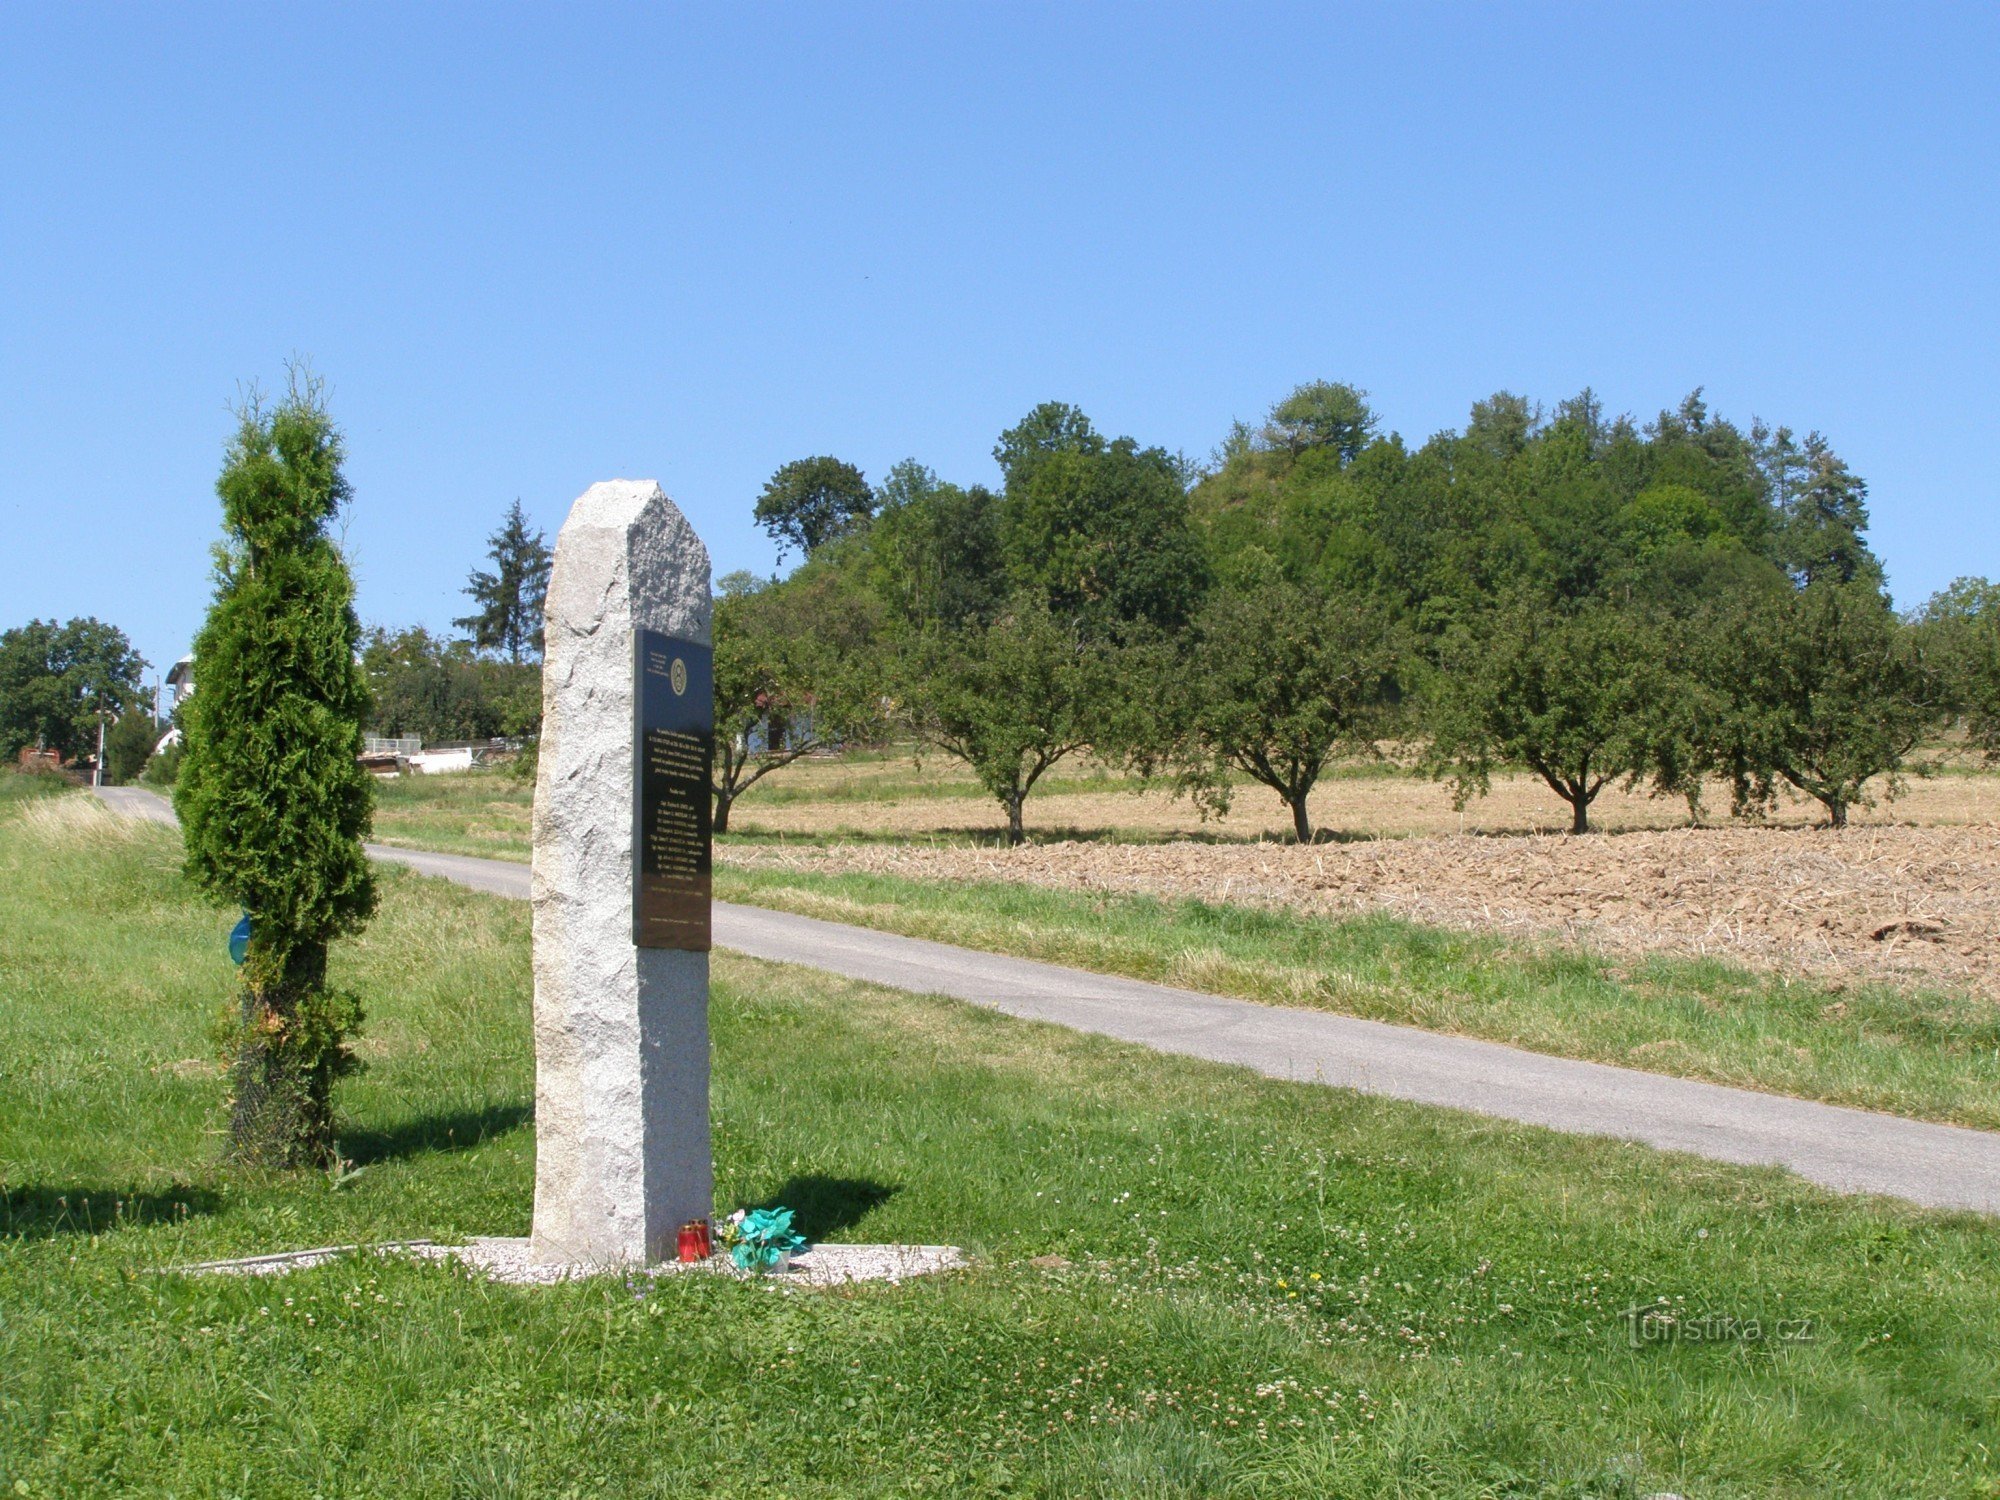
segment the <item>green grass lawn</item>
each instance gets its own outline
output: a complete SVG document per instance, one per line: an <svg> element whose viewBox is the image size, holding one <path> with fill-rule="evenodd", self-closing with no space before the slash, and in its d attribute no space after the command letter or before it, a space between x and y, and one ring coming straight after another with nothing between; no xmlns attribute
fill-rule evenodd
<svg viewBox="0 0 2000 1500"><path fill-rule="evenodd" d="M526 862L532 854L532 782L506 768L444 775L411 775L376 781L373 839L386 844Z"/></svg>
<svg viewBox="0 0 2000 1500"><path fill-rule="evenodd" d="M359 1239L526 1232L533 1191L527 909L392 870L370 931L337 951L336 978L366 996L368 1072L341 1088L349 1176L233 1181L214 1168L222 1090L204 1037L233 980L222 943L234 915L189 895L170 830L111 819L80 797L0 813L0 1494L213 1496L838 1495L1283 1496L1999 1495L2000 1225L1821 1193L1787 1178L1289 1083L793 969L715 956L715 1115L719 1206L785 1200L820 1238L960 1242L977 1257L971 1270L910 1284L811 1293L695 1276L650 1288L613 1276L551 1289L496 1288L440 1266L354 1260L274 1280L183 1279L160 1268L208 1257ZM1644 1304L1677 1313L1679 1337L1631 1346L1623 1311ZM1696 1340L1728 1318L1758 1320L1763 1339Z"/></svg>
<svg viewBox="0 0 2000 1500"><path fill-rule="evenodd" d="M61 777L52 773L26 772L0 768L0 809L13 804L49 797L72 789L71 784Z"/></svg>
<svg viewBox="0 0 2000 1500"><path fill-rule="evenodd" d="M1865 985L1832 990L1812 981L1752 972L1720 962L1653 955L1619 960L1568 946L1538 945L1420 925L1378 913L1335 919L1246 906L1059 891L1016 883L934 883L876 875L734 868L717 864L717 896L921 937L1273 1003L1325 1010L1503 1041L1535 1050L1987 1128L2000 1128L2000 1008L1976 998Z"/></svg>

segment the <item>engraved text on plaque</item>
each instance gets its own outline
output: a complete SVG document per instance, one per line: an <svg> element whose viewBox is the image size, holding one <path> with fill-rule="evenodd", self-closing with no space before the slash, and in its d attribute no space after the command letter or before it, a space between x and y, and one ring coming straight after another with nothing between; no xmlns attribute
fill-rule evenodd
<svg viewBox="0 0 2000 1500"><path fill-rule="evenodd" d="M634 929L635 946L705 951L710 948L711 854L711 779L713 723L712 655L709 647L643 628L635 632Z"/></svg>

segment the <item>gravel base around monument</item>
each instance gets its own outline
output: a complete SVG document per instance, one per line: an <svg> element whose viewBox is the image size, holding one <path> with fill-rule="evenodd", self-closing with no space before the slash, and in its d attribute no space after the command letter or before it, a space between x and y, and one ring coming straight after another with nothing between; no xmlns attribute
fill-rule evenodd
<svg viewBox="0 0 2000 1500"><path fill-rule="evenodd" d="M312 1268L348 1257L398 1257L459 1263L497 1282L514 1285L547 1285L594 1276L611 1275L656 1277L702 1271L779 1286L831 1286L865 1282L895 1283L967 1265L963 1252L953 1245L821 1244L795 1255L785 1269L758 1275L740 1270L723 1255L694 1263L665 1262L648 1266L574 1266L534 1264L526 1237L476 1237L460 1245L440 1245L424 1239L367 1246L331 1246L169 1268L174 1274L268 1276Z"/></svg>

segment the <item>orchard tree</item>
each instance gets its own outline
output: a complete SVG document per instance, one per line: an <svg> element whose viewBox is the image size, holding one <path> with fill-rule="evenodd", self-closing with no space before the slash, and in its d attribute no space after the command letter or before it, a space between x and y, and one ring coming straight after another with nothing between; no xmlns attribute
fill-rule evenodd
<svg viewBox="0 0 2000 1500"><path fill-rule="evenodd" d="M907 667L908 717L925 743L965 763L1006 813L1009 844L1025 842L1023 805L1038 781L1053 765L1091 744L1103 727L1121 685L1115 652L1089 641L1073 623L1052 614L1044 602L1030 595L1013 598L991 624L927 631L913 642Z"/></svg>
<svg viewBox="0 0 2000 1500"><path fill-rule="evenodd" d="M357 761L368 694L355 653L360 636L349 570L327 529L351 494L342 472L343 441L326 408L322 381L295 367L286 398L269 408L254 397L244 407L218 483L225 537L217 549L215 597L193 650L201 688L181 709L187 746L173 797L184 831L187 873L199 886L243 910L250 924L234 1024L230 1153L240 1164L281 1168L325 1164L334 1152L331 1088L354 1064L347 1042L362 1018L358 1000L327 985L328 947L334 938L358 931L374 908L375 894L363 845L371 820L371 781Z"/></svg>
<svg viewBox="0 0 2000 1500"><path fill-rule="evenodd" d="M142 675L147 665L120 630L92 618L75 618L64 624L38 620L0 634L0 754L11 760L23 747L46 747L68 760L95 748L100 714L119 717L144 702Z"/></svg>
<svg viewBox="0 0 2000 1500"><path fill-rule="evenodd" d="M1978 576L1958 579L1927 602L1915 621L1915 636L1927 662L1936 674L1942 703L1951 712L1963 717L1969 740L1990 759L2000 759L2000 586Z"/></svg>
<svg viewBox="0 0 2000 1500"><path fill-rule="evenodd" d="M1307 800L1328 761L1340 748L1368 749L1393 690L1394 652L1379 610L1367 601L1289 582L1270 573L1217 589L1199 617L1191 662L1180 682L1176 718L1184 727L1180 749L1181 783L1211 808L1226 809L1230 792L1223 771L1231 767L1276 792L1291 813L1299 843L1313 840Z"/></svg>
<svg viewBox="0 0 2000 1500"><path fill-rule="evenodd" d="M1589 832L1589 806L1605 786L1621 779L1632 786L1652 771L1659 791L1684 789L1681 768L1687 759L1673 750L1677 693L1660 624L1598 601L1567 609L1523 600L1493 609L1446 640L1428 693L1429 763L1433 774L1454 780L1457 806L1487 791L1494 766L1519 763L1534 773L1571 808L1571 834Z"/></svg>
<svg viewBox="0 0 2000 1500"><path fill-rule="evenodd" d="M871 598L850 588L836 572L809 567L791 579L754 590L723 593L715 602L713 625L715 744L712 783L714 833L727 833L734 803L753 785L810 753L878 733L885 703L873 650L880 612Z"/></svg>
<svg viewBox="0 0 2000 1500"><path fill-rule="evenodd" d="M756 503L754 514L759 525L779 544L781 556L787 548L796 548L809 558L827 542L863 526L875 509L875 496L859 468L831 456L818 456L790 462L774 472Z"/></svg>
<svg viewBox="0 0 2000 1500"><path fill-rule="evenodd" d="M529 529L520 501L515 499L500 528L488 538L488 556L494 571L473 570L464 591L477 607L471 615L454 620L454 626L466 632L476 650L497 652L517 666L527 658L540 659L543 646L543 615L553 555L543 532Z"/></svg>
<svg viewBox="0 0 2000 1500"><path fill-rule="evenodd" d="M1716 709L1707 727L1707 763L1730 778L1736 812L1747 815L1772 806L1780 781L1821 803L1833 828L1844 828L1852 807L1872 805L1865 788L1879 776L1894 797L1906 759L1939 717L1946 695L1919 652L1917 637L1897 620L1878 586L1866 581L1821 582L1756 598L1738 613L1723 616L1706 643L1701 670Z"/></svg>

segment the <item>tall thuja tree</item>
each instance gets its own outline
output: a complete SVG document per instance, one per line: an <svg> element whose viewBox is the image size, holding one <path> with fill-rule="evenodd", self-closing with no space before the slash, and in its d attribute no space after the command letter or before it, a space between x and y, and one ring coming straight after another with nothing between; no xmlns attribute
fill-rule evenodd
<svg viewBox="0 0 2000 1500"><path fill-rule="evenodd" d="M543 614L553 554L542 531L530 529L518 498L511 506L500 529L488 538L488 556L494 570L473 570L464 591L477 607L473 614L453 621L479 650L497 652L518 666L526 657L540 657L543 643Z"/></svg>
<svg viewBox="0 0 2000 1500"><path fill-rule="evenodd" d="M244 1165L287 1167L324 1163L332 1153L331 1087L354 1063L346 1042L362 1018L356 998L327 986L328 947L335 937L356 932L373 910L375 895L362 845L371 819L371 782L357 762L368 691L355 655L360 633L347 564L326 531L351 493L342 473L343 442L325 406L323 382L295 370L287 397L269 410L254 398L243 410L218 483L225 537L216 550L216 594L194 650L200 688L183 709L186 752L175 790L190 877L211 893L245 910L251 931L229 1029L234 1058L229 1150Z"/></svg>

